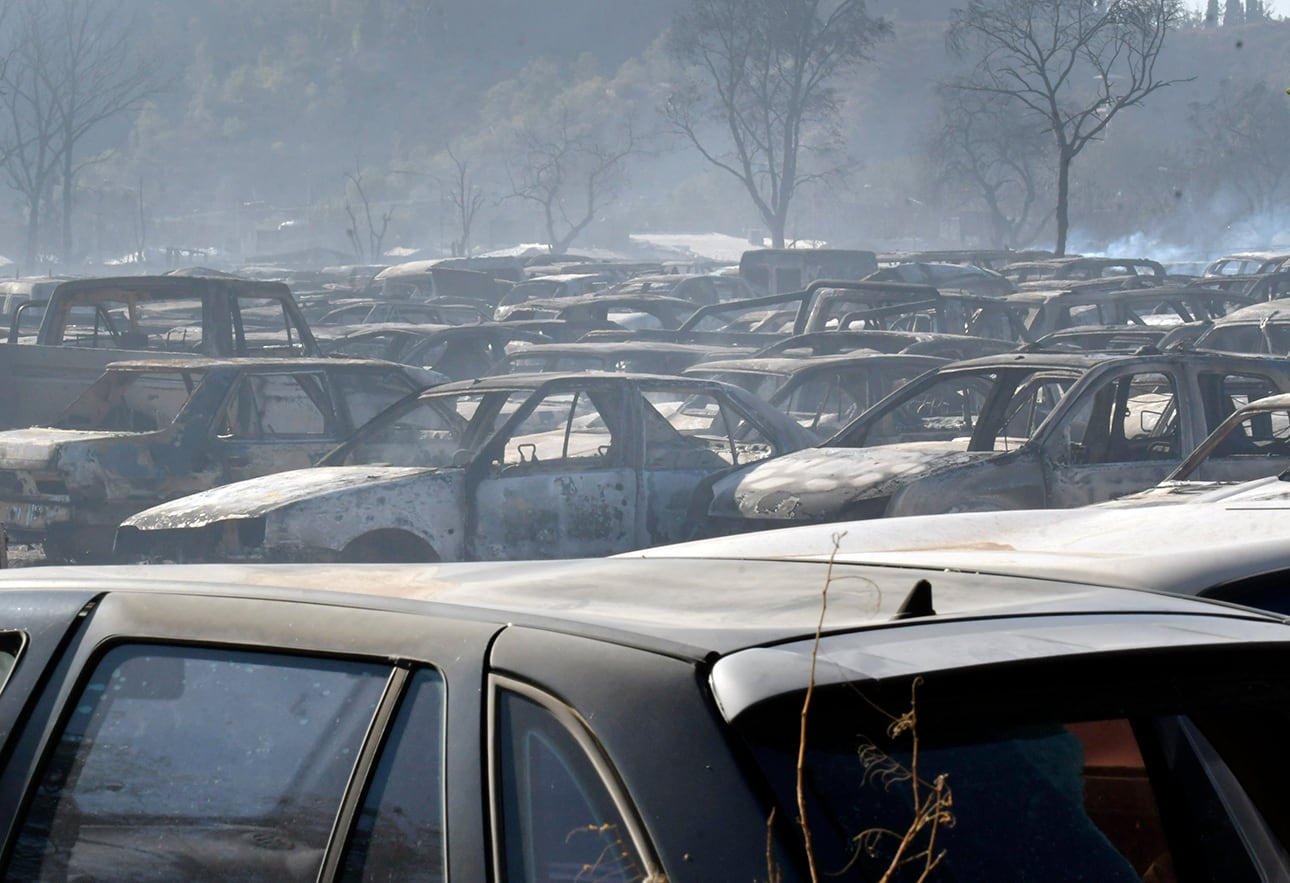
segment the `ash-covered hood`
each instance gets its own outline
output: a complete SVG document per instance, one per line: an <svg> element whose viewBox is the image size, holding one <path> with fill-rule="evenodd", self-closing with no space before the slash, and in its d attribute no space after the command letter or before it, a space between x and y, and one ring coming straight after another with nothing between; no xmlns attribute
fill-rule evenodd
<svg viewBox="0 0 1290 883"><path fill-rule="evenodd" d="M42 469L53 465L54 459L62 448L69 444L137 437L142 433L100 431L68 430L43 427L0 431L0 468L11 469Z"/></svg>
<svg viewBox="0 0 1290 883"><path fill-rule="evenodd" d="M717 517L810 521L835 520L849 504L868 499L888 497L900 487L938 471L997 456L996 452L967 452L959 442L922 442L864 448L822 447L810 448L767 460L723 477L714 484L709 513Z"/></svg>
<svg viewBox="0 0 1290 883"><path fill-rule="evenodd" d="M299 469L233 483L184 497L150 508L131 517L122 524L143 530L195 528L222 521L263 516L271 511L308 500L350 492L355 489L388 484L419 477L436 470L419 467L337 466Z"/></svg>

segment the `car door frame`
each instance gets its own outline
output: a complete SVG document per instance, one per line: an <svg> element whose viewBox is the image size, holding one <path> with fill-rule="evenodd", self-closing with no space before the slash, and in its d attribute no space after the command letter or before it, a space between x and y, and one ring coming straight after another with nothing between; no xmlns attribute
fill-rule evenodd
<svg viewBox="0 0 1290 883"><path fill-rule="evenodd" d="M221 403L206 425L210 448L219 470L218 484L225 484L261 476L265 474L310 466L341 444L352 433L347 410L343 402L338 401L330 372L321 366L293 366L285 362L282 366L266 365L241 370L229 384ZM320 377L330 405L333 431L315 437L289 436L278 438L223 436L218 434L219 421L234 402L244 382L255 376L286 375L294 379L299 373ZM282 465L272 470L235 474L236 470L249 469L254 465L256 453L266 453L274 447L300 449L304 455L300 464Z"/></svg>

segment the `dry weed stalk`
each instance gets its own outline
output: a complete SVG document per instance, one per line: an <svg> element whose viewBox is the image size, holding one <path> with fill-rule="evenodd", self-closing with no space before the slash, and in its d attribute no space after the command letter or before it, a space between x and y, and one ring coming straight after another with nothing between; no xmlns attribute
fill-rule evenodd
<svg viewBox="0 0 1290 883"><path fill-rule="evenodd" d="M936 851L936 838L940 826L953 826L952 797L945 774L938 775L931 783L920 780L918 773L917 690L923 678L917 677L911 685L910 705L906 714L893 718L888 730L888 737L894 739L908 732L912 740L910 767L906 768L872 742L859 746L858 755L865 772L865 784L877 782L885 789L907 781L912 789L914 817L903 833L887 828L871 828L852 838L858 849L876 857L880 844L893 837L898 840L896 850L878 883L889 883L901 868L921 861L924 865L916 883L924 883L946 855L946 850ZM834 534L810 660L808 680L799 719L799 741L795 772L795 789L798 817L811 883L821 883L806 812L805 763L808 718L815 685L817 664L835 561L845 532ZM776 811L773 807L767 821L766 857L769 883L781 883L783 874L773 858L773 827ZM918 849L917 842L926 830L926 844Z"/></svg>
<svg viewBox="0 0 1290 883"><path fill-rule="evenodd" d="M666 877L660 874L656 876L647 874L640 866L633 849L623 840L616 823L588 824L575 829L566 836L566 843L579 834L590 834L596 836L612 833L613 841L605 844L594 862L584 863L573 879L579 883L598 883L602 881L626 879L630 883L666 883Z"/></svg>
<svg viewBox="0 0 1290 883"><path fill-rule="evenodd" d="M936 850L936 839L940 826L953 826L952 797L945 774L939 775L930 783L921 779L918 772L919 752L919 739L917 727L917 689L923 682L919 676L911 683L910 704L907 712L894 720L888 728L888 737L894 739L908 732L912 741L909 767L904 767L871 742L859 747L858 755L865 770L865 783L877 782L885 789L907 781L912 791L914 817L903 833L887 828L871 828L854 838L858 847L870 856L876 856L880 845L891 838L897 838L896 850L878 883L890 883L897 871L911 864L922 863L923 867L917 881L923 883L946 856L946 850ZM926 830L926 844L919 848L916 843Z"/></svg>

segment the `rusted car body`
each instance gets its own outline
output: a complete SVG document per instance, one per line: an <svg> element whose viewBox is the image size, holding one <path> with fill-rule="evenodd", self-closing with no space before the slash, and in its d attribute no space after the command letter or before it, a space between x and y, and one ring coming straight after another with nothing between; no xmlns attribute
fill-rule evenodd
<svg viewBox="0 0 1290 883"><path fill-rule="evenodd" d="M784 355L797 357L833 355L865 350L889 353L917 354L959 360L1009 351L1015 348L1014 342L959 334L884 330L811 331L783 339L762 348L755 355L766 357Z"/></svg>
<svg viewBox="0 0 1290 883"><path fill-rule="evenodd" d="M653 329L677 329L695 311L696 305L692 301L662 295L642 294L616 295L607 293L580 297L533 300L511 306L498 307L495 319L502 321L537 319L560 319L581 323L598 323L602 328Z"/></svg>
<svg viewBox="0 0 1290 883"><path fill-rule="evenodd" d="M1001 299L1015 312L1025 330L1025 339L1034 340L1057 331L1079 326L1138 325L1174 326L1194 322L1213 320L1252 304L1252 300L1242 295L1188 287L1151 287L1130 289L1106 289L1095 287L1078 287L1054 291L1022 291Z"/></svg>
<svg viewBox="0 0 1290 883"><path fill-rule="evenodd" d="M716 533L809 521L836 521L896 515L1023 508L1064 508L1100 502L1156 484L1178 466L1185 452L1190 451L1241 403L1272 392L1290 392L1290 363L1277 359L1185 352L1140 355L1019 353L954 363L909 384L870 409L822 445L725 473L713 478L708 507Z"/></svg>
<svg viewBox="0 0 1290 883"><path fill-rule="evenodd" d="M387 411L314 467L214 489L142 512L122 524L116 550L127 558L195 560L433 560L554 558L606 554L687 537L695 484L716 470L805 446L812 440L795 422L739 389L710 381L642 375L589 373L569 375L507 375L441 386Z"/></svg>
<svg viewBox="0 0 1290 883"><path fill-rule="evenodd" d="M687 344L627 339L613 342L590 341L559 344L542 344L524 347L508 354L494 367L492 373L543 373L581 371L621 371L656 374L679 374L691 366L708 360L736 355L750 349L698 344ZM497 323L503 327L508 323Z"/></svg>
<svg viewBox="0 0 1290 883"><path fill-rule="evenodd" d="M519 323L488 323L464 326L384 324L351 329L342 336L327 341L324 346L329 355L392 361L432 370L451 380L473 379L488 373L512 348L552 342L552 338L537 330L530 330Z"/></svg>
<svg viewBox="0 0 1290 883"><path fill-rule="evenodd" d="M979 294L996 296L1016 291L1015 284L999 272L970 263L954 263L935 261L907 261L885 267L866 277L870 281L896 281L930 285L942 289L952 289Z"/></svg>
<svg viewBox="0 0 1290 883"><path fill-rule="evenodd" d="M784 412L821 441L832 436L853 418L904 385L926 372L944 364L946 359L922 355L860 352L826 356L804 357L755 357L714 360L698 364L685 371L686 376L701 377L732 384L743 388Z"/></svg>
<svg viewBox="0 0 1290 883"><path fill-rule="evenodd" d="M872 329L956 334L1012 341L1027 339L1026 330L1000 297L952 291L943 291L931 286L896 282L866 283L867 287L825 287L820 289L809 306L804 322L799 322L802 332Z"/></svg>
<svg viewBox="0 0 1290 883"><path fill-rule="evenodd" d="M56 425L0 432L0 519L17 540L43 543L47 560L91 560L109 557L117 524L126 516L158 503L221 484L312 464L347 437L354 429L396 401L427 386L427 372L387 363L331 359L271 359L211 360L190 358L176 361L116 363L66 410Z"/></svg>
<svg viewBox="0 0 1290 883"><path fill-rule="evenodd" d="M164 359L172 352L178 357L305 356L320 355L319 348L289 289L281 283L253 281L224 276L146 276L71 280L58 285L51 294L33 346L14 342L0 344L0 401L0 429L49 423L112 362L132 358Z"/></svg>
<svg viewBox="0 0 1290 883"><path fill-rule="evenodd" d="M1290 255L1282 251L1253 251L1230 254L1223 256L1210 263L1203 271L1202 276L1260 275L1275 272L1286 268L1290 263Z"/></svg>
<svg viewBox="0 0 1290 883"><path fill-rule="evenodd" d="M1144 258L1125 258L1067 256L1031 261L1016 262L1002 267L999 272L1018 284L1038 280L1091 280L1111 277L1130 276L1146 276L1163 280L1167 275L1167 271L1163 265L1156 261Z"/></svg>
<svg viewBox="0 0 1290 883"><path fill-rule="evenodd" d="M1173 473L1154 487L1116 500L1112 505L1121 506L1152 505L1200 500L1233 499L1236 495L1251 494L1267 497L1256 485L1267 485L1276 494L1285 494L1290 488L1287 472L1290 468L1290 395L1274 395L1250 401L1237 409L1196 448Z"/></svg>
<svg viewBox="0 0 1290 883"><path fill-rule="evenodd" d="M1214 320L1211 326L1196 338L1194 346L1199 348L1238 353L1270 354L1284 356L1290 354L1290 301L1274 300L1242 307Z"/></svg>

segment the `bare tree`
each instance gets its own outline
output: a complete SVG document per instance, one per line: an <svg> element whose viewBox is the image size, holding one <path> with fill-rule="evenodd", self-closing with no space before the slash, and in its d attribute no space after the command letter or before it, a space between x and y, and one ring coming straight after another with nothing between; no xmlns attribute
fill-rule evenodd
<svg viewBox="0 0 1290 883"><path fill-rule="evenodd" d="M10 182L27 201L27 260L33 262L39 249L42 202L48 198L56 182L61 188L62 253L65 260L71 258L75 184L78 174L98 157L85 157L83 147L88 136L106 121L134 110L160 87L157 73L147 58L133 51L131 22L122 19L119 8L107 0L29 0L21 5L15 43L0 86L9 126L5 163Z"/></svg>
<svg viewBox="0 0 1290 883"><path fill-rule="evenodd" d="M672 93L663 108L669 121L709 163L735 177L742 184L768 228L775 246L783 248L792 199L803 184L838 168L809 167L806 154L824 156L840 146L837 122L839 105L834 83L838 75L866 61L873 46L891 32L888 22L868 15L865 0L691 0L689 8L677 16L671 29L670 52L690 73L690 78Z"/></svg>
<svg viewBox="0 0 1290 883"><path fill-rule="evenodd" d="M1200 150L1194 152L1198 159L1194 169L1197 179L1215 195L1236 194L1242 203L1238 216L1255 216L1281 206L1290 195L1290 158L1286 155L1285 146L1290 139L1290 110L1283 95L1262 81L1254 81L1241 86L1225 82L1218 97L1206 103L1192 103L1189 117L1200 138Z"/></svg>
<svg viewBox="0 0 1290 883"><path fill-rule="evenodd" d="M1065 254L1068 239L1070 167L1087 145L1103 137L1111 120L1123 110L1139 104L1154 92L1177 81L1157 77L1156 65L1166 37L1182 15L1178 0L972 0L966 8L953 13L947 42L953 51L975 58L975 68L969 75L949 81L945 87L963 94L1016 102L1024 107L1035 128L1052 138L1057 181L1055 206L1057 254Z"/></svg>
<svg viewBox="0 0 1290 883"><path fill-rule="evenodd" d="M940 174L942 182L964 187L984 203L989 218L995 246L1013 248L1028 245L1051 218L1051 211L1042 211L1041 200L1048 195L1051 183L1051 171L1043 161L1047 144L1045 135L1026 123L1022 105L955 90L943 91L939 124L929 146L929 153Z"/></svg>
<svg viewBox="0 0 1290 883"><path fill-rule="evenodd" d="M512 196L538 205L543 216L548 246L552 253L564 253L604 208L618 196L626 179L626 162L640 148L630 119L624 119L614 127L607 128L582 118L574 108L566 104L556 109L554 120L522 129L516 133L507 164Z"/></svg>
<svg viewBox="0 0 1290 883"><path fill-rule="evenodd" d="M377 262L384 253L383 242L394 212L393 206L379 216L379 221L374 214L371 201L363 186L361 171L346 172L346 193L344 206L349 222L346 232L358 259L363 262ZM362 207L365 230L360 234L360 225L348 193L351 188L355 192Z"/></svg>
<svg viewBox="0 0 1290 883"><path fill-rule="evenodd" d="M452 174L446 185L445 192L455 211L458 231L457 250L464 256L470 256L472 232L476 216L485 202L485 195L472 174L468 160L459 157L450 143L445 151L451 165Z"/></svg>

